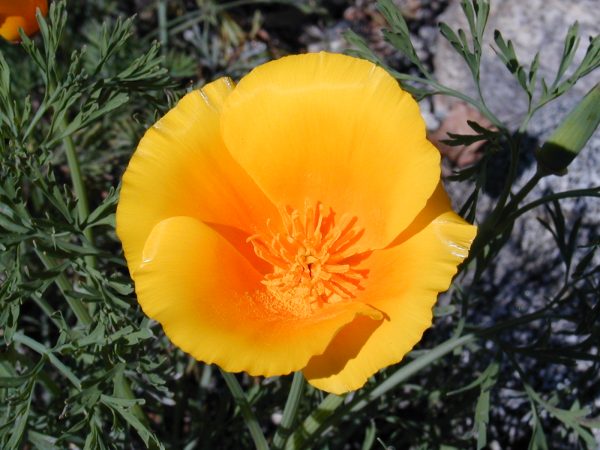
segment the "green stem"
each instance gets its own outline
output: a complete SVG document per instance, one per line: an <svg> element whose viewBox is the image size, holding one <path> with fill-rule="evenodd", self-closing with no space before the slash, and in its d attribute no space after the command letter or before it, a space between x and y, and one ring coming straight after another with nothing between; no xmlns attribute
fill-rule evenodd
<svg viewBox="0 0 600 450"><path fill-rule="evenodd" d="M238 0L227 3L214 3L210 5L210 11L208 11L200 5L200 9L192 11L169 20L166 18L165 28L170 36L174 36L195 25L203 22L209 19L209 14L218 13L236 7L247 5L254 5L258 3L268 4L273 2L273 0ZM161 29L159 27L144 35L141 43L147 43L153 41L158 35L159 41L163 42L160 38Z"/></svg>
<svg viewBox="0 0 600 450"><path fill-rule="evenodd" d="M64 137L65 154L71 177L73 187L77 200L77 209L80 221L86 220L89 215L89 205L86 188L84 184L81 170L75 147L71 136ZM93 245L93 232L91 227L88 227L82 232L91 245ZM95 256L91 255L87 255L83 258L87 264L95 268L96 264ZM62 131L68 127L64 118L60 126Z"/></svg>
<svg viewBox="0 0 600 450"><path fill-rule="evenodd" d="M435 94L441 94L457 98L473 106L477 109L497 128L501 130L505 129L504 125L492 111L487 108L486 104L467 95L455 90L442 85L436 81L431 79L423 78L417 76L400 73L401 72L392 71L394 77L400 80L422 83L430 86L436 90Z"/></svg>
<svg viewBox="0 0 600 450"><path fill-rule="evenodd" d="M65 153L71 176L72 183L75 194L77 198L77 208L80 221L86 220L89 215L89 205L86 188L84 184L81 170L74 143L71 137L67 135L64 139ZM94 314L95 307L91 303L88 308L81 302L77 299L65 294L70 285L65 276L62 275L56 279L61 291L80 322L87 326L93 323L90 314ZM132 399L136 398L131 388L129 381L123 376L119 376L114 381L115 392L123 398ZM144 425L149 423L142 409L139 405L135 405L132 409L133 413ZM85 263L91 268L96 268L97 264L95 255L86 255L84 258ZM92 246L94 242L92 228L88 227L82 231L85 237ZM63 120L60 125L61 129L65 130L67 126L66 120Z"/></svg>
<svg viewBox="0 0 600 450"><path fill-rule="evenodd" d="M72 287L65 275L61 273L56 277L55 282L69 306L75 315L79 323L88 328L93 322L92 318L84 304L78 299L72 296L68 292ZM133 399L135 398L129 383L125 378L121 376L114 380L115 389L118 394L124 398ZM48 271L49 270L55 269L57 265L51 257L36 249L36 253ZM37 347L29 345L32 341L26 336L22 335L22 338L14 339L41 353L41 348L45 349L40 343ZM139 405L135 405L133 409L134 415L144 423L148 423L143 411ZM61 322L57 322L57 326L63 325ZM60 371L61 366L55 364ZM51 360L56 359L52 354Z"/></svg>
<svg viewBox="0 0 600 450"><path fill-rule="evenodd" d="M89 327L93 322L92 318L85 305L78 299L70 295L68 291L73 288L63 272L56 277L55 282L69 306L75 315L79 323L85 327ZM121 397L131 399L135 398L128 381L125 377L120 377L114 380L115 389ZM51 257L36 249L36 253L48 271L49 270L55 269L57 265ZM144 423L148 423L146 418L140 406L136 405L133 409L133 413ZM32 347L35 351L37 349ZM24 338L28 339L25 335Z"/></svg>
<svg viewBox="0 0 600 450"><path fill-rule="evenodd" d="M546 307L534 312L526 315L506 320L495 324L495 325L485 328L473 328L469 327L472 332L482 337L492 337L497 334L498 334L507 329L511 330L521 325L529 323L536 320L546 319L550 316L548 312L549 308Z"/></svg>
<svg viewBox="0 0 600 450"><path fill-rule="evenodd" d="M341 396L330 394L318 406L304 421L300 427L294 431L287 441L285 450L294 450L303 448L318 437L322 431L326 429L334 420L337 415L334 415L339 406L343 404L346 396Z"/></svg>
<svg viewBox="0 0 600 450"><path fill-rule="evenodd" d="M232 374L220 369L222 375L240 411L253 440L257 450L268 450L269 447L256 417L250 406L244 393L234 374Z"/></svg>
<svg viewBox="0 0 600 450"><path fill-rule="evenodd" d="M532 177L519 191L510 201L506 206L506 208L504 208L503 215L509 214L518 208L519 203L532 191L537 184L544 176L540 171L536 171L536 173Z"/></svg>
<svg viewBox="0 0 600 450"><path fill-rule="evenodd" d="M304 391L305 383L304 375L300 372L295 372L290 390L284 409L282 421L273 439L273 446L276 450L282 448L286 441L292 429L298 410L299 405Z"/></svg>
<svg viewBox="0 0 600 450"><path fill-rule="evenodd" d="M481 84L479 78L475 76L474 81L477 88L477 92L479 100L479 106L481 107L480 111L499 129L504 129L502 122L492 112L488 107L483 95L481 88Z"/></svg>
<svg viewBox="0 0 600 450"><path fill-rule="evenodd" d="M159 29L159 39L161 46L161 51L163 55L166 55L168 42L168 34L167 11L167 6L165 0L158 0L157 9L157 13Z"/></svg>
<svg viewBox="0 0 600 450"><path fill-rule="evenodd" d="M532 177L506 205L500 212L496 221L491 222L491 227L493 231L491 238L502 234L514 221L517 217L513 217L512 213L518 209L519 205L525 198L535 187L544 175L541 172L537 171Z"/></svg>
<svg viewBox="0 0 600 450"><path fill-rule="evenodd" d="M521 125L518 130L519 135L520 134L524 134L526 131L530 121L537 109L533 109L529 108L529 109L521 124Z"/></svg>
<svg viewBox="0 0 600 450"><path fill-rule="evenodd" d="M129 382L125 379L124 374L124 369L116 373L114 380L113 379L114 392L117 397L125 398L132 400L136 398L130 386ZM142 409L139 404L136 404L131 407L131 411L135 417L141 421L144 425L149 426L149 422Z"/></svg>
<svg viewBox="0 0 600 450"><path fill-rule="evenodd" d="M455 349L477 338L475 334L468 334L463 336L450 339L428 351L422 356L401 367L392 375L372 390L360 395L354 400L341 408L337 409L344 401L345 397L341 397L333 394L328 395L317 408L290 437L285 450L293 450L308 447L323 431L339 421L350 412L354 413L362 409L389 391L396 388L409 378Z"/></svg>
<svg viewBox="0 0 600 450"><path fill-rule="evenodd" d="M557 200L568 198L575 198L587 196L588 197L600 197L600 187L596 187L596 188L572 190L548 195L533 201L529 203L512 213L507 219L515 220L528 211L536 208L546 203Z"/></svg>
<svg viewBox="0 0 600 450"><path fill-rule="evenodd" d="M63 140L65 149L65 153L74 191L77 199L77 207L80 223L86 220L89 216L90 211L87 193L83 180L82 173L74 143L71 136L66 136ZM64 297L76 316L79 322L87 327L93 323L91 316L94 313L95 307L92 303L89 308L77 299L66 294L71 287L69 282L65 276L61 274L56 281ZM130 383L124 377L120 377L114 381L116 391L125 398L134 399L135 397L131 389ZM47 268L51 268L57 266L50 258L38 251L38 255ZM82 231L84 236L92 246L94 242L92 227L88 227ZM145 423L148 423L146 418L142 410L139 405L132 410L136 416ZM92 255L86 255L84 258L85 263L92 268L96 268L96 257ZM59 125L61 133L65 131L68 125L64 116ZM58 84L55 78L48 87L49 92L55 91Z"/></svg>

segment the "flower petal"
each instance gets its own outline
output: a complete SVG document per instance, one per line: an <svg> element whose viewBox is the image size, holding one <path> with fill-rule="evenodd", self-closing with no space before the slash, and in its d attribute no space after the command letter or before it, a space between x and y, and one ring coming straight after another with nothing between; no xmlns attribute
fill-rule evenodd
<svg viewBox="0 0 600 450"><path fill-rule="evenodd" d="M266 226L264 218L271 214L278 214L271 203L231 157L222 143L219 127L221 105L233 88L229 79L222 78L188 94L144 135L124 174L117 214L117 232L122 242L130 270L133 274L140 264L145 241L153 227L162 220L174 216L190 216L213 224L234 240L243 241L258 228ZM246 246L251 254L251 246Z"/></svg>
<svg viewBox="0 0 600 450"><path fill-rule="evenodd" d="M382 368L400 361L421 338L424 331L432 324L432 309L438 294L448 288L460 262L468 255L469 248L477 229L450 210L450 205L442 187L438 186L436 192L420 215L407 230L407 234L396 239L396 245L383 250L375 251L365 263L370 272L363 292L357 300L367 302L386 314L388 319L375 329L359 318L342 330L334 339L324 354L313 358L303 372L311 384L320 389L339 394L360 388L370 376Z"/></svg>
<svg viewBox="0 0 600 450"><path fill-rule="evenodd" d="M306 200L312 203L321 202L340 214L356 216L365 233L360 242L365 248L380 248L386 245L414 219L434 190L440 176L439 153L425 138L425 126L416 103L409 94L401 89L396 81L382 69L367 61L338 54L319 53L285 57L258 67L242 79L223 107L222 126L224 140L229 151L276 205L302 209Z"/></svg>
<svg viewBox="0 0 600 450"><path fill-rule="evenodd" d="M199 360L209 363L215 363L228 372L246 371L251 374L268 376L281 375L303 368L312 356L322 353L338 331L362 314L380 322L382 315L376 310L359 302L339 304L309 317L301 318L275 312L262 302L265 296L261 283L262 275L228 241L204 223L190 217L175 217L160 222L149 236L143 254L143 263L134 275L138 301L147 315L161 323L173 343Z"/></svg>

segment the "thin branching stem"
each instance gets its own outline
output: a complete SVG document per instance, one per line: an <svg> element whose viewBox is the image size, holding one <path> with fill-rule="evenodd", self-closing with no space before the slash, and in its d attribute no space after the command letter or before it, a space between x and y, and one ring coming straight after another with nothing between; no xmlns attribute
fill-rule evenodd
<svg viewBox="0 0 600 450"><path fill-rule="evenodd" d="M80 220L85 220L89 215L89 206L86 188L84 184L81 170L74 144L70 136L66 136L64 140L66 156L70 171L73 186L77 199L77 206ZM79 321L87 327L92 323L92 319L90 315L94 313L94 308L91 304L89 309L81 302L74 297L65 294L70 285L62 273L57 279L57 283L69 305L73 310ZM124 398L131 399L135 399L135 395L132 390L129 381L123 377L117 377L114 381L115 389L118 394ZM147 419L140 406L136 405L132 410L134 415L144 423L147 423ZM92 268L96 268L96 260L94 255L86 255L84 259L87 265ZM83 232L87 240L93 245L93 236L91 227L87 227ZM65 122L60 125L63 130L67 127Z"/></svg>
<svg viewBox="0 0 600 450"><path fill-rule="evenodd" d="M544 176L541 171L537 171L518 192L512 198L500 212L498 219L490 224L495 230L495 236L497 236L504 232L514 221L518 216L512 216L512 213L517 210L519 205L535 187Z"/></svg>
<svg viewBox="0 0 600 450"><path fill-rule="evenodd" d="M352 406L352 412L361 410L369 404L391 390L396 388L408 379L455 349L475 340L476 336L472 333L458 337L454 337L428 351L422 356L401 367L389 377L368 393Z"/></svg>
<svg viewBox="0 0 600 450"><path fill-rule="evenodd" d="M288 438L285 450L295 450L305 448L313 441L319 438L323 431L335 421L333 415L344 402L347 396L341 396L330 394L313 411L304 421L301 426Z"/></svg>
<svg viewBox="0 0 600 450"><path fill-rule="evenodd" d="M396 71L392 71L394 76L401 81L409 81L428 85L434 89L436 94L446 95L457 98L473 106L483 113L490 122L497 128L502 130L506 129L501 120L487 107L485 103L460 92L442 85L433 79L429 78L424 78L412 75L401 73Z"/></svg>
<svg viewBox="0 0 600 450"><path fill-rule="evenodd" d="M45 298L37 293L34 293L31 297L34 301L50 320L59 330L63 330L68 331L68 328L61 315L55 314L55 312Z"/></svg>

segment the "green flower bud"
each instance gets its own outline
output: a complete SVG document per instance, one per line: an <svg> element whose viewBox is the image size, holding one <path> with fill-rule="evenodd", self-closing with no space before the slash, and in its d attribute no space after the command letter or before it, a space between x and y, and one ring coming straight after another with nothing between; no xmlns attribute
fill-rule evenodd
<svg viewBox="0 0 600 450"><path fill-rule="evenodd" d="M536 153L539 168L544 174L564 174L568 166L579 153L597 128L600 122L600 84L596 84L576 106L572 109L564 120Z"/></svg>

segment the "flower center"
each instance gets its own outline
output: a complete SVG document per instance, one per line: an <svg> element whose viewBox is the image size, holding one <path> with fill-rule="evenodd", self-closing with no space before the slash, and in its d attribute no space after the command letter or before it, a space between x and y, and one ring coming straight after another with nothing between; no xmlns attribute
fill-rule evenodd
<svg viewBox="0 0 600 450"><path fill-rule="evenodd" d="M303 212L287 207L280 209L285 232L275 232L271 230L268 235L255 235L248 238L258 256L273 266L273 271L265 276L262 282L279 306L298 315L304 315L328 304L336 303L353 298L361 287L362 280L366 278L368 271L357 267L371 252L358 253L355 246L365 231L356 226L357 218L345 215L336 221L335 213L330 208L327 213L321 202L312 207L307 203Z"/></svg>

